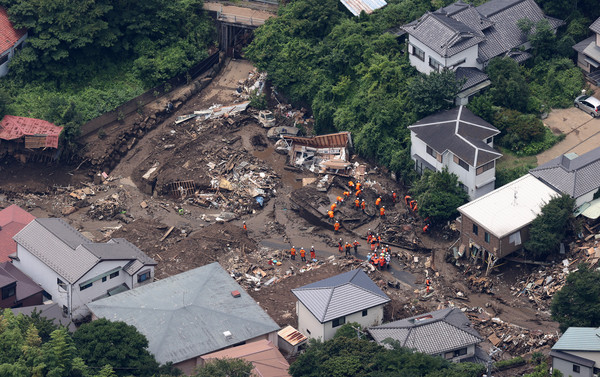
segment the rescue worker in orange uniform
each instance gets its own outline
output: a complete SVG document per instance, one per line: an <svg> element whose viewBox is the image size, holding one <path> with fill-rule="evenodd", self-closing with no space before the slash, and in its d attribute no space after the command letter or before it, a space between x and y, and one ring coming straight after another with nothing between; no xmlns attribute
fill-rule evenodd
<svg viewBox="0 0 600 377"><path fill-rule="evenodd" d="M361 208L363 212L365 212L366 206L366 202L365 204L364 198L361 203Z"/></svg>
<svg viewBox="0 0 600 377"><path fill-rule="evenodd" d="M379 264L380 270L383 270L385 266L385 258L382 254L379 259L380 265Z"/></svg>
<svg viewBox="0 0 600 377"><path fill-rule="evenodd" d="M359 209L360 205L360 199L358 198L354 201L355 205L355 208L358 209Z"/></svg>
<svg viewBox="0 0 600 377"><path fill-rule="evenodd" d="M397 194L394 192L392 192L392 197L394 205L395 204L397 199Z"/></svg>
<svg viewBox="0 0 600 377"><path fill-rule="evenodd" d="M372 239L372 234L371 236L370 232L368 232L367 237L367 243L370 244Z"/></svg>
<svg viewBox="0 0 600 377"><path fill-rule="evenodd" d="M406 195L404 198L406 205L408 206L411 200L412 199L410 195Z"/></svg>
<svg viewBox="0 0 600 377"><path fill-rule="evenodd" d="M380 209L380 216L383 217L385 216L385 206L382 206Z"/></svg>
<svg viewBox="0 0 600 377"><path fill-rule="evenodd" d="M359 247L360 245L359 243L356 239L353 244L355 254L357 254L358 245Z"/></svg>
<svg viewBox="0 0 600 377"><path fill-rule="evenodd" d="M381 200L381 197L378 197L375 202L375 204L378 208L380 206L382 198Z"/></svg>
<svg viewBox="0 0 600 377"><path fill-rule="evenodd" d="M346 197L346 198L350 196L350 192L346 191L343 192L344 197Z"/></svg>
<svg viewBox="0 0 600 377"><path fill-rule="evenodd" d="M363 190L357 190L355 194L357 198L358 197L361 195L362 191Z"/></svg>
<svg viewBox="0 0 600 377"><path fill-rule="evenodd" d="M348 185L350 188L354 188L354 182L353 181L349 181L348 184Z"/></svg>
<svg viewBox="0 0 600 377"><path fill-rule="evenodd" d="M341 253L343 250L343 245L341 237L338 242L338 251Z"/></svg>
<svg viewBox="0 0 600 377"><path fill-rule="evenodd" d="M330 207L331 211L335 211L336 207L337 209L337 205L336 203L332 203Z"/></svg>
<svg viewBox="0 0 600 377"><path fill-rule="evenodd" d="M344 201L343 200L341 196L337 196L336 200L338 204L340 204Z"/></svg>
<svg viewBox="0 0 600 377"><path fill-rule="evenodd" d="M301 261L302 261L306 262L306 252L304 248L302 246L300 250Z"/></svg>
<svg viewBox="0 0 600 377"><path fill-rule="evenodd" d="M361 184L362 183L358 182L356 184L356 190L359 191L361 190Z"/></svg>
<svg viewBox="0 0 600 377"><path fill-rule="evenodd" d="M243 230L247 232L247 226L245 220L243 223Z"/></svg>
<svg viewBox="0 0 600 377"><path fill-rule="evenodd" d="M312 261L316 261L316 253L313 245L310 250L310 256Z"/></svg>
<svg viewBox="0 0 600 377"><path fill-rule="evenodd" d="M351 247L350 243L346 242L345 247L345 255L348 256L352 254L350 253Z"/></svg>
<svg viewBox="0 0 600 377"><path fill-rule="evenodd" d="M326 213L328 213L330 219L333 219L334 217L334 211L332 210L330 210Z"/></svg>
<svg viewBox="0 0 600 377"><path fill-rule="evenodd" d="M338 232L340 228L340 224L337 220L334 225L334 231L337 232Z"/></svg>
<svg viewBox="0 0 600 377"><path fill-rule="evenodd" d="M429 229L430 225L428 224L427 224L422 228L423 232L423 233L427 233Z"/></svg>
<svg viewBox="0 0 600 377"><path fill-rule="evenodd" d="M291 259L294 260L295 260L296 252L296 250L294 246L292 246L291 250L290 248Z"/></svg>

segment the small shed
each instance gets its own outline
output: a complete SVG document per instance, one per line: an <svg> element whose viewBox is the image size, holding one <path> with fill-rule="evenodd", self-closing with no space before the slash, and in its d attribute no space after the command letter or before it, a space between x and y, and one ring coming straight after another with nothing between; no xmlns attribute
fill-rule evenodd
<svg viewBox="0 0 600 377"><path fill-rule="evenodd" d="M290 356L294 356L298 353L300 349L304 348L308 338L293 327L289 325L284 328L278 332L278 346L280 350L286 353Z"/></svg>

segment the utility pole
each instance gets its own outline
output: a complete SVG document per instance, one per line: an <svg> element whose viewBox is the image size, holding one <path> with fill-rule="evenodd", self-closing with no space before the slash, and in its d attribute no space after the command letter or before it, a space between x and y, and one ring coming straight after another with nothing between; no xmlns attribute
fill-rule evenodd
<svg viewBox="0 0 600 377"><path fill-rule="evenodd" d="M495 347L493 347L490 351L489 355L489 359L487 363L487 366L486 377L492 377L492 373L493 359L492 357L497 353L501 351L499 348Z"/></svg>

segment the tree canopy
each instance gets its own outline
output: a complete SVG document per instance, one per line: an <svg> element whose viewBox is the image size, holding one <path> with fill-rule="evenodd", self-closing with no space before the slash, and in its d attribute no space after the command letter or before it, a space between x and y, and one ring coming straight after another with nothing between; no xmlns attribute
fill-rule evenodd
<svg viewBox="0 0 600 377"><path fill-rule="evenodd" d="M197 369L193 376L194 377L250 377L253 366L251 363L242 359L217 359L207 363L202 367Z"/></svg>
<svg viewBox="0 0 600 377"><path fill-rule="evenodd" d="M539 258L544 257L558 250L560 242L565 238L569 230L572 229L571 223L573 219L573 213L575 204L575 200L570 195L564 194L560 196L552 199L542 207L541 212L530 225L529 234L529 239L524 246L527 251L531 252L534 257Z"/></svg>
<svg viewBox="0 0 600 377"><path fill-rule="evenodd" d="M458 216L457 208L468 201L468 194L459 186L458 177L454 174L448 172L447 168L443 168L442 172L434 172L426 169L420 179L416 181L410 190L413 198L417 201L419 214L423 217L429 217L431 221L438 222L444 222Z"/></svg>
<svg viewBox="0 0 600 377"><path fill-rule="evenodd" d="M585 264L580 264L577 271L571 272L568 276L565 284L562 289L555 294L552 300L551 307L552 319L556 321L560 324L560 329L563 333L570 327L600 327L600 271L591 268Z"/></svg>

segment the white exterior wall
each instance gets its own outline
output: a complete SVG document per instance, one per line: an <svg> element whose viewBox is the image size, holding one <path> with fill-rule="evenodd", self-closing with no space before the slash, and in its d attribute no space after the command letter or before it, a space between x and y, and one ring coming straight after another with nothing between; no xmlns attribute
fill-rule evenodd
<svg viewBox="0 0 600 377"><path fill-rule="evenodd" d="M17 244L17 255L19 260L14 260L13 263L18 269L29 276L49 294L52 296L52 301L58 303L61 307L65 306L69 307L70 286L67 284L67 289L67 290L60 288L57 283L57 278L59 278L66 283L67 279L57 274L56 272L41 261L20 244Z"/></svg>
<svg viewBox="0 0 600 377"><path fill-rule="evenodd" d="M593 198L594 194L599 190L597 189L594 190L589 192L577 198L576 199L576 207L578 207L587 202L589 202L593 200Z"/></svg>
<svg viewBox="0 0 600 377"><path fill-rule="evenodd" d="M416 136L415 132L411 130L411 157L414 155L418 155L422 159L430 164L435 167L437 171L441 171L444 166L443 162L440 162L435 158L427 153L427 144Z"/></svg>
<svg viewBox="0 0 600 377"><path fill-rule="evenodd" d="M14 47L18 45L24 41L27 37L28 36L27 32L24 36L19 39L15 45L8 50L8 54L9 56L8 61L1 65L0 66L0 77L5 76L8 72L8 66L10 61L14 55L15 49ZM0 56L2 56L6 55L6 52L0 54Z"/></svg>
<svg viewBox="0 0 600 377"><path fill-rule="evenodd" d="M410 34L408 39L409 43L419 48L425 52L425 59L422 61L414 55L409 53L409 62L420 72L428 74L434 70L433 68L429 66L429 57L431 56L445 67L451 66L463 59L465 59L464 63L460 64L460 67L473 67L482 69L484 65L477 63L478 51L478 45L475 45L467 49L448 58L444 58L436 52L411 35Z"/></svg>
<svg viewBox="0 0 600 377"><path fill-rule="evenodd" d="M376 326L381 324L383 319L383 304L375 307L367 309L367 315L363 317L361 311L345 316L345 323L356 322L360 324L364 328L372 326ZM324 341L328 340L332 338L341 326L333 328L332 325L332 320L323 324L325 336Z"/></svg>
<svg viewBox="0 0 600 377"><path fill-rule="evenodd" d="M298 330L303 334L309 338L322 339L320 340L324 341L325 334L325 329L323 324L315 317L312 314L300 301L296 301L296 312L298 319Z"/></svg>
<svg viewBox="0 0 600 377"><path fill-rule="evenodd" d="M154 266L144 266L137 272L132 276L130 277L132 285L130 287L136 288L136 287L144 285L154 281ZM150 272L150 278L145 281L138 283L138 275L140 275L149 270ZM123 273L127 274L126 272Z"/></svg>
<svg viewBox="0 0 600 377"><path fill-rule="evenodd" d="M587 367L564 360L556 357L552 357L552 366L553 370L558 370L566 377L570 376L585 377L593 377L593 372L592 368ZM573 365L580 365L580 373L573 372Z"/></svg>
<svg viewBox="0 0 600 377"><path fill-rule="evenodd" d="M600 366L600 352L596 352L576 351L568 351L568 353L577 356L593 361L594 361L596 366Z"/></svg>

